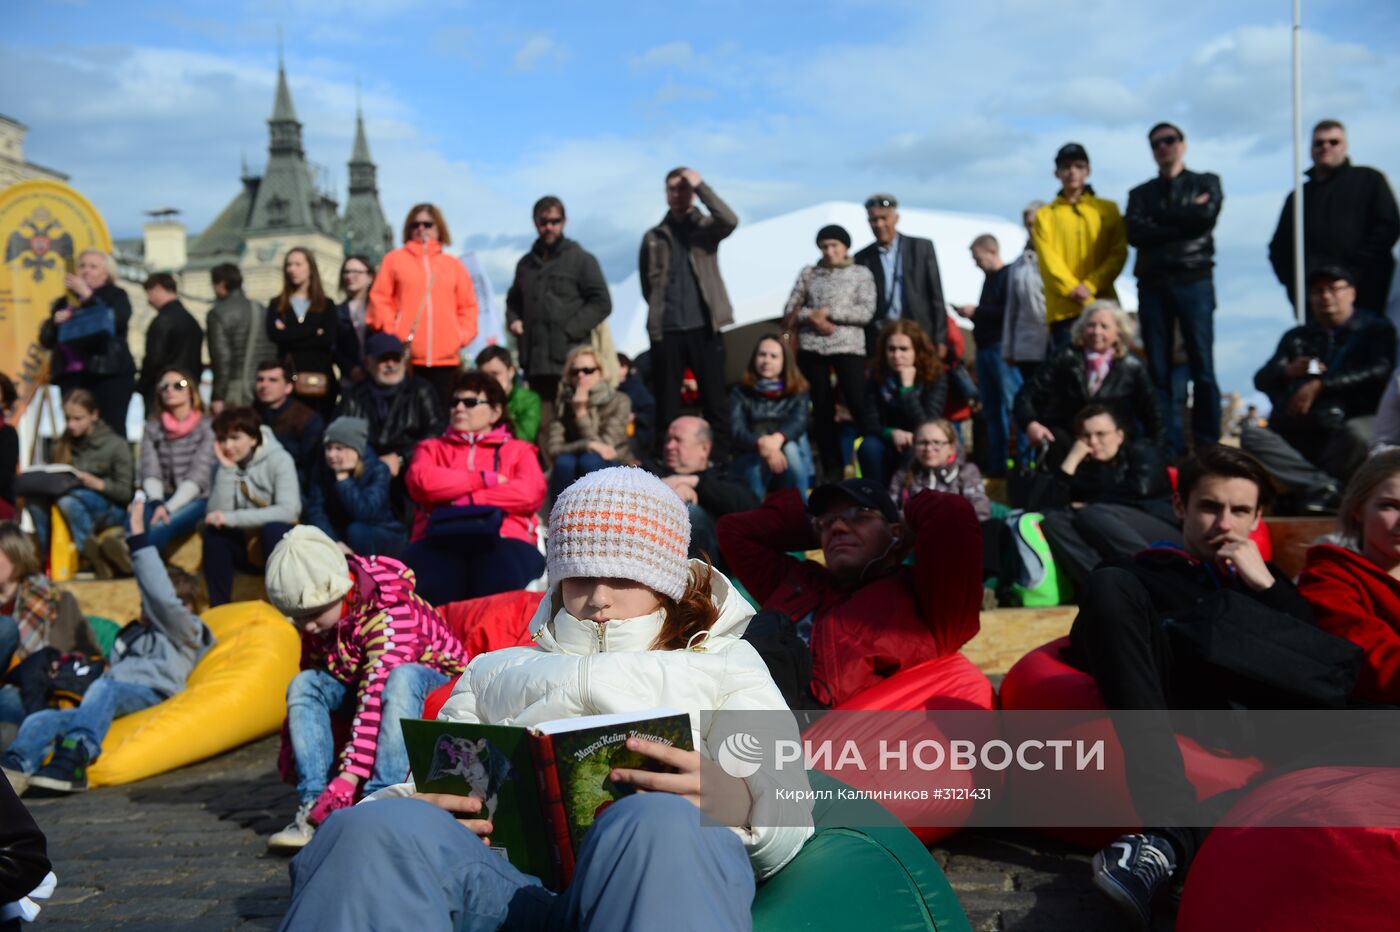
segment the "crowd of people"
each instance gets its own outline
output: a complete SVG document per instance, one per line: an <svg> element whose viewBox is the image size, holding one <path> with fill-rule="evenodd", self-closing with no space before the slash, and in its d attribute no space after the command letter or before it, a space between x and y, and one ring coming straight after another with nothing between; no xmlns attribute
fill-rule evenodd
<svg viewBox="0 0 1400 932"><path fill-rule="evenodd" d="M1224 202L1220 178L1185 169L1186 134L1168 122L1147 133L1159 174L1130 193L1125 211L1093 192L1086 149L1072 142L1055 153L1056 197L1026 207L1027 247L1009 263L990 234L969 244L986 281L977 304L947 306L932 241L900 234L897 198L879 193L865 202L873 242L853 254L850 231L829 225L814 233L820 259L801 269L777 326L756 341L740 382L726 386L724 329L734 318L717 256L740 219L692 167L665 176L666 215L642 237L639 261L651 351L636 359L615 353L603 332L612 304L597 260L567 236L564 202L550 195L533 205L538 238L519 263L505 303L512 343L462 358L476 331L476 294L435 204L413 206L399 247L377 265L362 254L344 260L339 305L324 293L314 255L295 247L284 256L282 291L265 306L245 295L237 266L216 266L207 334L213 392L201 397L203 332L163 272L144 283L155 315L139 371L125 345L131 311L108 255L85 251L39 339L53 350L66 427L49 459L72 469L0 475L0 491L33 519L34 539L0 523L0 671L17 664L0 695L0 715L21 724L0 763L15 789L82 790L111 720L173 696L212 643L197 579L163 564L176 547L198 535L208 605L232 601L236 572L263 574L267 597L302 632L303 668L288 690L288 733L300 808L272 847L299 850L288 928L319 927L385 910L472 911L485 923L592 915L652 926L685 902L721 927L741 925L755 886L791 860L811 830L753 828L752 814L772 788L752 783L724 841L690 839L674 797L694 798L713 749L681 755L642 742L639 751L678 772L620 771L612 779L659 791L609 809L581 853L574 887L555 898L519 872L478 870L484 849L453 835L445 809L481 836L491 831L476 799L412 795L398 718L417 716L428 693L460 675L445 717L523 725L583 709L573 696L537 697L539 682L576 683L581 654L600 653L589 709L622 712L683 701L713 709L830 709L918 663L955 654L978 632L980 609L1008 593L1007 517L1037 512L1055 563L1080 593L1072 652L1112 710L1291 701L1284 670L1264 693L1249 663L1193 692L1189 659L1167 644L1164 618L1184 624L1221 590L1277 623L1361 646L1343 702L1400 702L1400 536L1400 405L1395 328L1381 315L1400 219L1384 176L1349 163L1343 126L1328 119L1315 127L1307 209L1307 322L1287 332L1254 380L1275 406L1266 423L1251 417L1238 448L1224 446L1213 362L1213 228ZM58 519L99 574L136 576L143 608L75 709L28 707L57 606L43 568ZM1194 797L1176 759L1146 738L1128 750L1159 762L1148 782L1180 797L1181 823L1147 828L1120 841L1126 854L1095 859L1095 882L1144 927L1173 877L1181 881L1201 840ZM470 657L439 611L442 605L530 588L547 592L529 630L538 645ZM1314 548L1298 586L1262 559L1250 535L1276 494L1295 512L1340 514L1342 544ZM1135 326L1114 296L1129 244L1136 246L1140 305ZM122 433L134 391L149 412L136 458ZM1282 283L1289 284L1287 204L1270 252ZM108 323L71 340L64 327L87 314ZM404 902L428 875L445 900ZM329 721L343 712L354 724L339 743ZM1179 371L1193 388L1189 430ZM1006 479L1006 495L989 496L986 479ZM970 338L947 314L972 320Z"/></svg>

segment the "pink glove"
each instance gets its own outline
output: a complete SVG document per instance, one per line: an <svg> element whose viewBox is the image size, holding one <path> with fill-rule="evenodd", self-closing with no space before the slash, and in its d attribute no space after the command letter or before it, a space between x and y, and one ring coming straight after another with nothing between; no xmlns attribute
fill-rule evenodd
<svg viewBox="0 0 1400 932"><path fill-rule="evenodd" d="M353 804L356 791L356 786L341 777L333 778L314 804L308 819L314 825L320 825L336 810L349 807Z"/></svg>

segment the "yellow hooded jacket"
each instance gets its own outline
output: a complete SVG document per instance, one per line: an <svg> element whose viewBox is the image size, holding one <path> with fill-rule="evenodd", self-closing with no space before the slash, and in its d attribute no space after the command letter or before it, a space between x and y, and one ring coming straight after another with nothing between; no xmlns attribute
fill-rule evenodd
<svg viewBox="0 0 1400 932"><path fill-rule="evenodd" d="M1127 260L1126 228L1115 203L1084 192L1073 205L1061 195L1039 209L1035 216L1031 237L1044 282L1047 324L1074 319L1080 315L1084 306L1068 296L1081 283L1088 287L1092 299L1117 297L1112 286Z"/></svg>

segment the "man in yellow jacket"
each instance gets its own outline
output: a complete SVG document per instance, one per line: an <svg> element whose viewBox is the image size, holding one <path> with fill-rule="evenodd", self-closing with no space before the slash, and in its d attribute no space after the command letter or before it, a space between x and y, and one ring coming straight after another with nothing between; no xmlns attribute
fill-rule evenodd
<svg viewBox="0 0 1400 932"><path fill-rule="evenodd" d="M1078 143L1067 143L1056 154L1054 175L1063 186L1058 196L1036 212L1031 237L1044 281L1047 320L1052 353L1069 343L1071 327L1087 303L1100 298L1116 298L1113 284L1127 261L1127 231L1115 202L1097 197L1086 183L1091 170L1086 150Z"/></svg>

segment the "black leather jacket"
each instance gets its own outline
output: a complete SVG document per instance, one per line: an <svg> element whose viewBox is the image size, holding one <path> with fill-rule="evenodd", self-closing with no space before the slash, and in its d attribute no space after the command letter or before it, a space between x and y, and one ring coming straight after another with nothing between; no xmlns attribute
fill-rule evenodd
<svg viewBox="0 0 1400 932"><path fill-rule="evenodd" d="M1036 420L1046 427L1068 429L1077 413L1091 401L1111 408L1118 422L1129 434L1159 445L1165 442L1165 427L1145 365L1137 357L1130 354L1115 360L1097 393L1090 396L1084 350L1069 345L1036 370L1034 376L1024 384L1015 397L1013 411L1021 428ZM1140 425L1140 432L1134 429L1135 424Z"/></svg>
<svg viewBox="0 0 1400 932"><path fill-rule="evenodd" d="M1358 310L1348 322L1334 331L1314 322L1291 329L1282 337L1274 354L1254 376L1255 387L1269 396L1274 406L1273 422L1298 422L1286 413L1287 402L1301 385L1314 377L1290 380L1283 369L1290 361L1300 358L1317 358L1326 364L1327 370L1321 377L1323 387L1304 420L1298 426L1333 428L1350 418L1374 415L1390 375L1396 364L1396 333L1390 321Z"/></svg>
<svg viewBox="0 0 1400 932"><path fill-rule="evenodd" d="M1223 193L1218 175L1184 170L1173 179L1154 178L1130 191L1125 217L1129 243L1138 250L1134 272L1141 283L1152 284L1195 281L1209 277L1213 264L1214 246L1212 233L1223 201ZM1194 203L1201 194L1210 195L1204 204Z"/></svg>
<svg viewBox="0 0 1400 932"><path fill-rule="evenodd" d="M370 377L348 388L335 413L337 417L352 416L367 419L369 426L369 443L378 455L399 454L406 466L416 445L426 439L439 436L446 428L447 418L437 393L428 382L410 374L394 393L381 401L376 383Z"/></svg>

